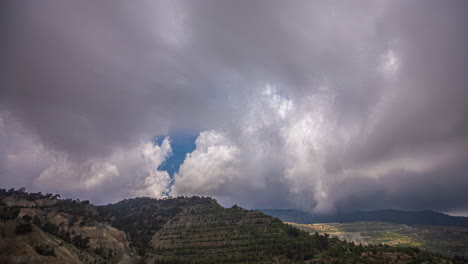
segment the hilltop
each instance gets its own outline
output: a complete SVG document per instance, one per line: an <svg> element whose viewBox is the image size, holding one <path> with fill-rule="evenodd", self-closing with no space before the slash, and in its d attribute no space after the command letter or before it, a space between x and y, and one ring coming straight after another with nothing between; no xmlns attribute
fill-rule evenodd
<svg viewBox="0 0 468 264"><path fill-rule="evenodd" d="M103 206L95 206L86 201L67 199L61 199L59 195L36 193L26 193L24 189L0 190L0 263L120 263L124 264L151 263L411 263L464 263L459 259L453 259L425 251L415 247L393 247L381 244L365 246L316 233L311 235L257 210L247 210L237 206L225 208L218 204L216 200L206 197L178 197L170 199L137 198L124 200L117 203Z"/></svg>

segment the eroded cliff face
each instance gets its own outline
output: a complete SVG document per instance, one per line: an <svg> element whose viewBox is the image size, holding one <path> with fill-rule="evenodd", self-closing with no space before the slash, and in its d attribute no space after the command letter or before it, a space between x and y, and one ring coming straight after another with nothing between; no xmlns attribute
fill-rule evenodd
<svg viewBox="0 0 468 264"><path fill-rule="evenodd" d="M91 218L65 212L59 207L53 207L60 201L52 199L39 199L32 201L13 196L1 200L2 205L12 208L18 208L17 218L0 221L0 263L115 263L130 264L139 262L139 257L131 247L126 234L106 223L99 222ZM98 213L94 206L85 205L86 214L93 215Z"/></svg>
<svg viewBox="0 0 468 264"><path fill-rule="evenodd" d="M31 227L31 231L19 235L16 231L18 225L27 223L22 219L16 219L0 222L0 230L2 234L0 238L0 252L2 252L0 259L0 263L51 263L93 263L99 259L99 257L93 256L85 251L83 251L55 236L43 231L32 223Z"/></svg>
<svg viewBox="0 0 468 264"><path fill-rule="evenodd" d="M69 233L75 236L80 236L83 238L89 238L89 241L87 245L92 251L97 252L114 262L118 262L124 259L128 259L131 255L135 255L129 246L129 242L125 233L113 227L108 224L78 217L65 213L59 213L52 211L47 214L48 221L56 226L59 226L60 232ZM74 224L73 221L77 221Z"/></svg>

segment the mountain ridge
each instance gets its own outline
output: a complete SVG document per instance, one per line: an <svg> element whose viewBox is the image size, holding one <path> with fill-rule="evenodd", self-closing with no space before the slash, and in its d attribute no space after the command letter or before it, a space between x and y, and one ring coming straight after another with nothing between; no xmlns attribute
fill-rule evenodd
<svg viewBox="0 0 468 264"><path fill-rule="evenodd" d="M455 226L468 227L468 217L458 216L452 216L434 211L430 210L414 211L408 211L393 209L383 209L368 211L359 211L347 213L341 213L334 215L324 216L316 215L316 214L294 209L258 209L261 211L274 217L277 217L284 221L304 224L323 223L346 223L364 221L373 221L386 222L398 224L415 225Z"/></svg>

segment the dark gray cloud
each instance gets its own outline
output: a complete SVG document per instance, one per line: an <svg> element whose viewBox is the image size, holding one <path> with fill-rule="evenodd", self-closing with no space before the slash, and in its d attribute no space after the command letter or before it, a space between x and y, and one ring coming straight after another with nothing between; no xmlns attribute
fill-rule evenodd
<svg viewBox="0 0 468 264"><path fill-rule="evenodd" d="M206 104L207 95L214 100L218 95L210 80L205 78L195 64L159 36L150 32L153 22L157 28L157 19L146 21L144 28L139 28L137 11L146 7L154 7L148 2L126 11L126 3L95 3L91 1L76 3L63 3L58 1L26 2L12 4L14 17L8 32L3 68L6 75L3 81L2 102L25 126L30 126L41 138L42 142L58 150L84 156L108 152L110 147L123 144L165 132L168 126L176 124L195 126L200 124L189 122L193 119L213 119L217 104ZM160 9L154 16L164 12Z"/></svg>
<svg viewBox="0 0 468 264"><path fill-rule="evenodd" d="M463 162L468 155L467 80L468 38L464 31L468 18L466 1L298 1L257 1L253 2L223 1L100 1L69 2L44 0L40 1L4 1L0 28L5 40L1 44L0 86L0 184L56 191L104 202L135 195L159 196L169 188L168 174L154 169L170 155L170 140L163 146L150 146L145 142L172 129L202 131L197 141L197 149L187 157L175 179L172 194L193 195L214 195L226 204L236 203L251 207L297 207L324 212L345 209L395 207L407 209L468 210L460 201L468 184Z"/></svg>
<svg viewBox="0 0 468 264"><path fill-rule="evenodd" d="M395 46L402 59L398 77L388 95L388 109L371 135L367 135L361 140L367 142L363 159L378 158L382 155L397 155L402 151L414 151L421 150L430 151L433 146L458 143L466 144L468 139L466 114L468 107L465 102L468 97L468 90L466 86L468 78L464 70L467 66L468 60L468 38L463 29L467 21L466 16L467 5L466 1L450 1L446 3L435 1L422 2L412 1L396 7L388 14L393 18L388 28L395 37Z"/></svg>
<svg viewBox="0 0 468 264"><path fill-rule="evenodd" d="M415 210L420 210L425 209L443 211L466 211L466 201L468 197L465 191L467 183L466 172L468 168L466 164L466 155L458 160L445 166L426 173L409 173L403 170L397 170L390 172L388 176L380 179L372 179L357 176L351 179L345 180L341 186L335 186L331 191L337 193L337 197L336 206L342 210L346 210L391 208Z"/></svg>

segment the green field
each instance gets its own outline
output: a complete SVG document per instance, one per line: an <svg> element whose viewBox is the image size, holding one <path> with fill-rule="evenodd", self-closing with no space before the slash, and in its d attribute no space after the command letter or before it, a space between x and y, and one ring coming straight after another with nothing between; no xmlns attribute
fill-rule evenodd
<svg viewBox="0 0 468 264"><path fill-rule="evenodd" d="M434 226L410 226L401 224L397 224L378 222L355 222L351 223L304 224L288 223L310 233L317 232L321 234L326 233L344 240L351 241L365 245L381 243L396 246L415 246L449 256L468 256L468 228L464 227Z"/></svg>

